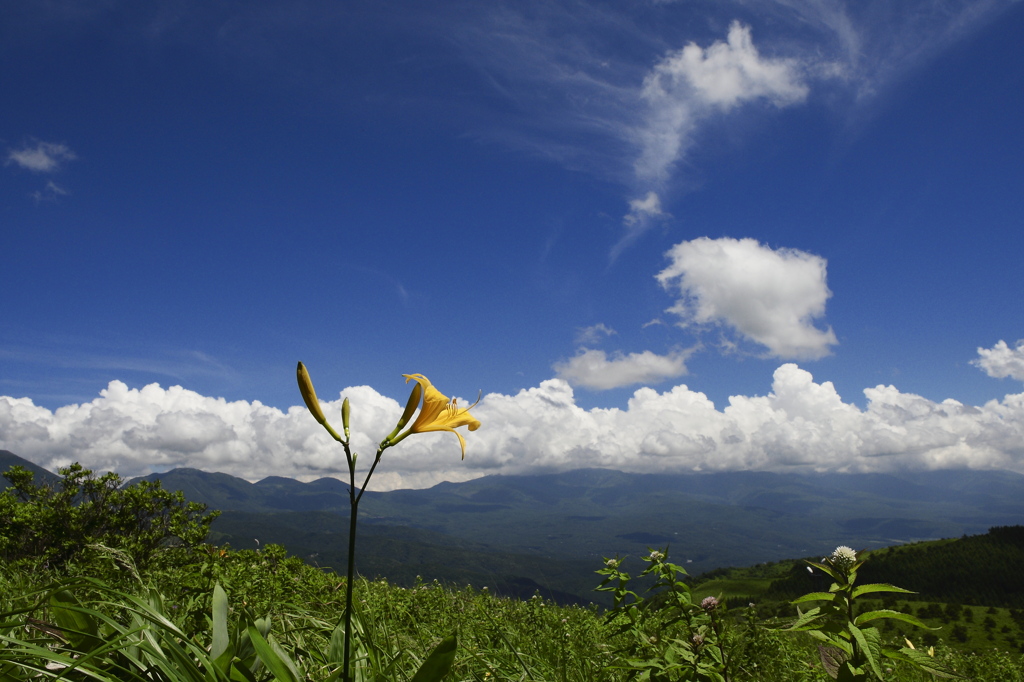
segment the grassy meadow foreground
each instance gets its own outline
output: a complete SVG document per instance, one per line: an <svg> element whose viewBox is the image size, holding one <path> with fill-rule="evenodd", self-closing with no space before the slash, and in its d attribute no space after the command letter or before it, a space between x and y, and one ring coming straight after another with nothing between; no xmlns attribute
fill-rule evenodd
<svg viewBox="0 0 1024 682"><path fill-rule="evenodd" d="M309 565L277 544L244 551L205 542L216 513L148 481L125 487L115 473L99 477L75 465L61 471L62 480L56 485L38 485L26 469L13 469L5 475L11 485L0 496L0 680L94 680L244 682L335 680L436 682L440 680L652 680L929 680L939 678L1003 681L1024 680L1020 654L1024 623L1018 574L1021 527L993 529L987 536L865 553L842 547L819 561L791 561L689 577L661 548L640 556L608 558L594 566L594 594L610 597L611 608L560 604L539 595L524 599L491 594L494 590L421 579L405 587L379 579L352 579L351 673L342 665L347 579L332 571ZM909 601L921 597L890 586L908 581L928 585L933 601ZM983 558L984 569L955 566L974 554Z"/></svg>
<svg viewBox="0 0 1024 682"><path fill-rule="evenodd" d="M0 602L4 616L0 631L0 672L5 680L57 678L139 680L330 680L337 661L335 630L344 609L343 583L335 574L312 568L273 545L261 551L234 551L205 546L195 551L165 550L148 571L138 574L125 554L97 547L85 553L62 574L27 562L3 567ZM592 608L564 606L539 598L520 600L491 596L486 589L460 588L428 582L407 589L361 578L355 585L356 676L362 680L410 680L425 654L450 634L457 633L458 645L449 680L625 680L635 677L627 657L663 658L667 642L684 634L685 625L651 622L647 645L639 648L632 633L616 633L618 624ZM804 634L778 631L787 618L763 621L756 605L730 609L723 620L725 645L733 658L730 680L828 680L814 640ZM934 648L936 661L970 680L1012 681L1024 679L1019 656L991 649L974 653L958 652L939 642ZM255 624L284 666L259 665L248 635ZM891 680L932 680L932 675L889 661L882 675ZM217 672L216 653L228 650L229 641L236 664L223 675ZM215 594L221 585L229 603L225 623L218 623ZM699 679L703 678L654 674L646 679Z"/></svg>

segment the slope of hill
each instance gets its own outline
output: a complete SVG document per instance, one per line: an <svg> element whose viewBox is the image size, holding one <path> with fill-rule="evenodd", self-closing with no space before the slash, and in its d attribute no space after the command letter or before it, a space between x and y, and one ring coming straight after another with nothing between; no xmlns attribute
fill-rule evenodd
<svg viewBox="0 0 1024 682"><path fill-rule="evenodd" d="M639 475L591 468L557 475L490 476L463 483L442 483L427 490L368 491L361 505L359 567L363 574L385 576L399 584L413 584L418 577L485 586L510 595L532 594L536 588L563 602L586 602L599 597L592 592L602 557L636 555L669 545L673 560L695 575L721 567L762 565L796 556L823 556L840 544L870 549L937 538L976 535L991 527L1024 524L1024 476L1006 472L944 471L897 475L869 474L788 474L745 472L680 475ZM346 484L330 477L307 483L275 476L253 483L222 473L178 469L147 477L223 513L213 526L211 539L245 549L274 542L318 565L338 567L345 564L348 503ZM906 586L938 599L983 603L994 601L979 585L972 558L989 557L987 540L971 540L930 544L927 556L900 548L879 553L870 564L871 580L907 583L906 575L930 575L928 565L945 567L939 582L960 591L942 592L929 583ZM744 590L763 593L782 571L778 565L745 577ZM17 463L46 481L58 477L8 451L0 451L0 472ZM806 591L807 585L774 581L779 596ZM979 582L1003 594L1014 594L1014 585L987 578ZM804 577L795 569L794 582Z"/></svg>
<svg viewBox="0 0 1024 682"><path fill-rule="evenodd" d="M519 577L584 600L592 598L593 574L603 556L643 554L651 547L671 547L672 558L694 574L725 566L744 566L796 556L824 555L840 544L868 548L983 532L992 526L1024 523L1024 476L1003 472L929 472L909 475L847 474L806 475L747 472L683 475L641 475L593 469L557 474L526 476L490 476L463 483L443 483L426 490L368 491L361 505L361 532L367 540L360 544L360 571L407 583L419 575L458 582L493 583L495 576ZM226 511L212 529L236 547L255 547L254 539L282 544L298 555L318 555L329 564L342 566L348 504L346 484L329 478L307 483L276 477L253 483L225 475L180 468L157 476L167 488L184 490L189 498ZM405 552L394 543L399 541L415 548Z"/></svg>
<svg viewBox="0 0 1024 682"><path fill-rule="evenodd" d="M357 539L358 572L370 578L385 577L392 584L410 586L435 579L454 586L473 585L479 588L487 586L493 594L529 599L535 592L563 604L597 602L602 601L593 589L600 581L594 573L597 567L586 560L556 559L504 552L497 548L422 529L375 524L361 527ZM244 512L225 512L216 522L210 540L239 549L254 549L270 543L283 545L293 554L314 565L344 573L347 560L347 522L337 514L328 512L287 512L269 515Z"/></svg>
<svg viewBox="0 0 1024 682"><path fill-rule="evenodd" d="M34 473L34 480L37 484L52 483L60 479L58 476L21 457L7 450L0 450L0 474L4 474L11 466L20 466ZM0 490L6 489L10 485L7 479L0 475Z"/></svg>
<svg viewBox="0 0 1024 682"><path fill-rule="evenodd" d="M919 543L871 552L859 575L859 582L895 584L914 591L915 595L907 595L904 599L1024 609L1024 585L1020 579L1024 562L1024 526L992 527L986 534L967 536L958 539ZM809 574L798 562L785 577L773 582L765 594L769 598L793 598L807 592L822 589L822 577Z"/></svg>

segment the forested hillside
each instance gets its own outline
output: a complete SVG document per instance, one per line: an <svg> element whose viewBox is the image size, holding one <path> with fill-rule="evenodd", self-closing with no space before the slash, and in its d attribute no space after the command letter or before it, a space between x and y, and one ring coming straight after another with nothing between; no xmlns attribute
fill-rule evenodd
<svg viewBox="0 0 1024 682"><path fill-rule="evenodd" d="M919 543L870 552L870 558L861 571L862 582L898 584L917 593L906 598L930 601L1024 609L1024 583L1021 579L1024 563L1024 526L1003 526L991 528L988 533L953 540ZM781 598L793 597L822 587L828 579L807 572L806 566L794 565L787 577L773 583L766 596Z"/></svg>

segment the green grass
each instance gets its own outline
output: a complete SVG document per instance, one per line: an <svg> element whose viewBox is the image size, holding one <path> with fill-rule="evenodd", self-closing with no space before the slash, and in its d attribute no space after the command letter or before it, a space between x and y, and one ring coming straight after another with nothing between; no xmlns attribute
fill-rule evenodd
<svg viewBox="0 0 1024 682"><path fill-rule="evenodd" d="M456 631L460 640L450 680L484 682L495 680L579 682L627 680L625 671L613 667L621 640L596 609L561 605L545 598L511 599L492 595L490 590L422 581L405 588L380 580L360 579L356 586L359 665L389 670L387 679L402 682L410 678L424 656L444 637ZM154 619L137 613L148 608L130 601L147 595L146 584L163 593L163 613L172 625L151 635L167 651L179 646L198 671L210 665L203 656L213 638L210 626L213 585L225 585L229 596L232 627L269 616L269 634L296 666L304 680L327 680L333 667L329 655L332 631L340 620L344 605L343 579L289 558L278 547L267 547L261 552L209 549L192 556L170 553L137 580L112 554L83 557L71 572L102 578L125 597L91 584L73 590L86 608L107 614L115 623L150 622ZM738 680L825 682L828 678L821 669L814 643L808 636L785 634L764 626L749 630L747 618L767 616L758 604L756 616L745 607L729 612L729 641L745 640ZM937 632L936 657L979 682L1024 682L1019 654L1006 653L1007 639L1020 633L1008 610L973 607L967 643L951 642L952 622ZM20 639L46 645L54 655L70 656L57 639L13 624L35 617L40 623L54 622L54 611L44 604L34 610L5 618L0 662L32 658L14 644ZM39 565L0 566L0 611L27 605L24 597L58 577ZM745 570L762 576L751 577L738 568L700 584L696 599L708 593L739 597L763 588L770 574L783 568L760 566ZM922 631L906 632L894 629L884 635L898 644L908 634L919 648L927 648ZM886 679L909 682L933 678L896 666ZM122 670L112 678L97 667L95 680L144 678L140 671ZM170 662L158 660L161 672L146 679L177 682ZM896 608L918 610L923 603L898 601ZM784 617L775 621L778 625L795 615L795 609L783 606ZM985 629L984 618L992 617L992 627ZM12 679L42 679L24 675Z"/></svg>
<svg viewBox="0 0 1024 682"><path fill-rule="evenodd" d="M765 578L730 579L722 578L702 583L693 589L694 598L698 600L708 596L713 596L723 599L755 599L766 591L773 580Z"/></svg>

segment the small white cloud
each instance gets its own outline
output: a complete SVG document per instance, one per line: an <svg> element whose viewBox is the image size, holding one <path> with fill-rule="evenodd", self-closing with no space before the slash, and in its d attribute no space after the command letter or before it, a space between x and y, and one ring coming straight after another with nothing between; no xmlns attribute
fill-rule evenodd
<svg viewBox="0 0 1024 682"><path fill-rule="evenodd" d="M703 238L679 243L666 252L672 263L655 277L668 290L677 290L682 296L668 311L680 316L682 325L718 324L733 329L743 337L766 347L774 357L818 359L831 353L831 346L839 343L831 328L822 330L814 326L814 320L824 315L826 302L831 295L826 282L826 259L795 249L772 249L752 239Z"/></svg>
<svg viewBox="0 0 1024 682"><path fill-rule="evenodd" d="M653 217L661 217L666 215L662 210L659 195L655 192L650 190L644 198L631 200L629 203L629 211L624 219L627 225L634 225Z"/></svg>
<svg viewBox="0 0 1024 682"><path fill-rule="evenodd" d="M578 329L575 341L578 346L589 346L597 343L607 336L616 335L616 331L602 323Z"/></svg>
<svg viewBox="0 0 1024 682"><path fill-rule="evenodd" d="M1018 340L1015 348L1011 349L1005 341L1000 340L990 349L978 347L977 351L980 357L970 362L987 373L991 378L1012 378L1017 380L1024 381L1024 340Z"/></svg>
<svg viewBox="0 0 1024 682"><path fill-rule="evenodd" d="M606 390L638 384L659 383L667 379L676 378L687 374L686 361L690 353L686 351L678 351L664 355L659 355L649 351L625 355L620 352L614 353L610 359L604 351L596 350L584 350L572 358L554 365L557 375L571 384L595 390Z"/></svg>
<svg viewBox="0 0 1024 682"><path fill-rule="evenodd" d="M71 161L77 158L76 154L66 146L61 144L37 141L34 146L26 146L17 150L10 150L4 165L14 164L20 167L35 172L46 173L58 171L65 161Z"/></svg>
<svg viewBox="0 0 1024 682"><path fill-rule="evenodd" d="M629 202L629 210L622 220L627 233L615 244L610 253L610 257L612 261L616 260L623 250L632 244L636 239L650 228L653 220L670 218L671 214L667 213L662 210L660 198L656 192L650 191L642 198L634 199Z"/></svg>

